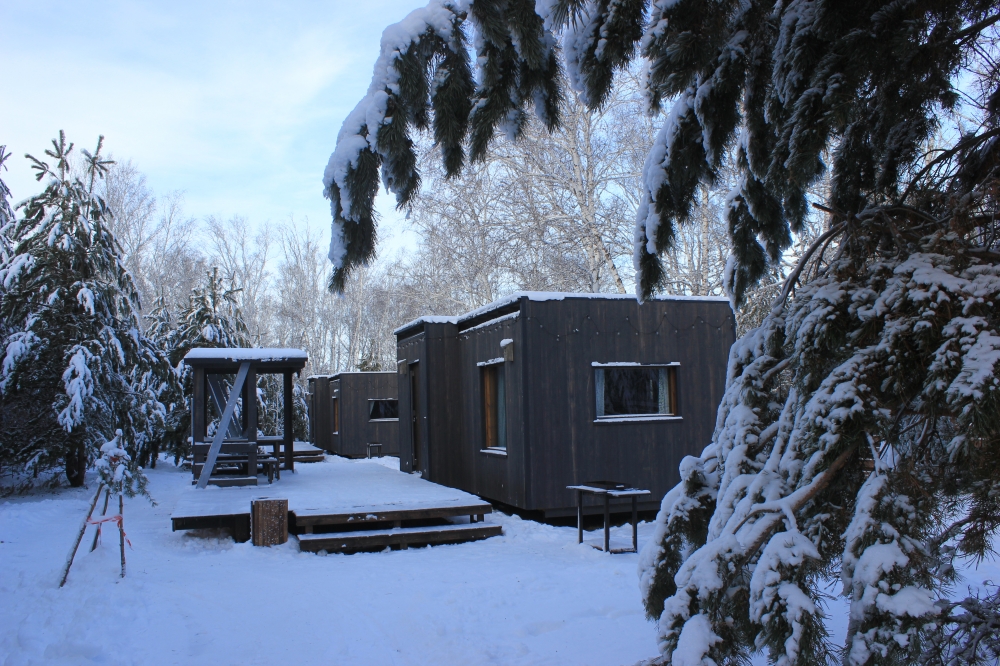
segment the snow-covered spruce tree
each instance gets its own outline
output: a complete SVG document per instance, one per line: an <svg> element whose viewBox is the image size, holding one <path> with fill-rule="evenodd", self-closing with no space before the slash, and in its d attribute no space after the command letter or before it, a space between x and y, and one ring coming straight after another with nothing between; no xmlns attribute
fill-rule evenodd
<svg viewBox="0 0 1000 666"><path fill-rule="evenodd" d="M167 418L164 450L178 460L190 454L190 411L184 397L192 394L192 374L183 361L184 356L193 348L207 347L212 348L251 347L250 335L237 301L239 289L234 286L227 288L216 266L206 273L204 284L192 290L187 304L178 314L178 322L174 326L165 299L159 299L149 316L149 336L165 349L178 382L177 388L163 401L170 406Z"/></svg>
<svg viewBox="0 0 1000 666"><path fill-rule="evenodd" d="M284 398L283 379L281 375L273 374L259 375L257 392L258 398L258 429L268 435L283 434L284 420ZM293 438L297 441L307 441L309 436L308 427L308 407L305 390L299 382L293 380L292 389L292 402L293 406L292 421Z"/></svg>
<svg viewBox="0 0 1000 666"><path fill-rule="evenodd" d="M807 188L829 171L828 227L791 273L761 325L745 334L731 351L727 387L712 442L700 457L683 460L680 484L663 499L655 535L641 556L640 580L648 615L656 620L663 660L677 665L740 663L756 648L780 664L821 663L837 654L848 664L972 663L997 660L997 595L948 601L954 558L980 556L991 549L1000 523L1000 420L998 412L1000 260L997 244L1000 84L996 4L985 0L792 0L788 2L676 0L436 0L385 31L370 91L345 122L324 177L334 219L332 288L340 288L348 271L370 259L375 244L372 205L379 176L405 207L418 183L409 131L432 125L450 173L461 169L466 137L473 158L482 158L497 128L515 136L528 106L555 125L559 81L546 66L560 30L571 82L593 106L605 99L614 73L639 52L647 61L646 89L652 110L669 109L643 172L644 200L637 217L635 260L641 297L653 294L665 278L659 259L690 215L698 186L711 183L734 147L740 182L730 194L728 220L733 249L726 282L736 305L777 262L807 214ZM826 636L819 580L837 574L851 603L849 632L841 651ZM464 54L468 21L480 70L474 86Z"/></svg>
<svg viewBox="0 0 1000 666"><path fill-rule="evenodd" d="M72 486L82 485L86 469L104 443L119 429L124 433L120 441L134 462L162 429L163 407L155 396L167 360L141 332L137 291L121 260L119 248L107 225L107 208L93 190L110 163L101 157L102 136L94 153L83 151L84 172L76 176L70 166L72 147L62 132L46 155L55 161L55 167L28 155L39 180L49 180L43 192L22 203L23 215L9 225L10 255L0 266L0 282L3 286L0 319L5 327L0 372L0 464L6 470L34 473L62 465ZM133 476L141 477L141 469L134 465Z"/></svg>

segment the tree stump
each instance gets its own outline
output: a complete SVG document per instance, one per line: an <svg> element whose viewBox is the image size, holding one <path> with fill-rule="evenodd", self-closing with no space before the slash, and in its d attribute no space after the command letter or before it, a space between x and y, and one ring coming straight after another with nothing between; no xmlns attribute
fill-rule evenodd
<svg viewBox="0 0 1000 666"><path fill-rule="evenodd" d="M251 501L251 538L254 546L268 546L286 543L288 539L288 499L259 498Z"/></svg>

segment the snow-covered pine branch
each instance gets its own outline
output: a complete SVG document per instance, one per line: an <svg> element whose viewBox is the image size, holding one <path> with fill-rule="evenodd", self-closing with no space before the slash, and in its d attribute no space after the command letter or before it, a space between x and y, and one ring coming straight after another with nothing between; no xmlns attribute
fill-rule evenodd
<svg viewBox="0 0 1000 666"><path fill-rule="evenodd" d="M555 39L539 17L531 0L506 0L502 2L466 2L434 0L424 8L412 11L405 19L385 30L369 91L344 122L323 177L325 195L330 199L333 223L330 257L334 270L330 287L341 292L348 271L374 257L375 222L373 208L380 168L385 187L396 194L398 206L405 206L418 189L419 179L411 130L431 127L448 175L458 173L465 161L464 142L469 134L471 159L483 158L498 127L513 138L522 131L527 106L533 106L538 117L551 129L558 123L558 110L562 95L558 82L559 69L555 52ZM474 45L479 69L479 82L473 80L464 25L469 20L475 27Z"/></svg>
<svg viewBox="0 0 1000 666"><path fill-rule="evenodd" d="M0 262L6 262L9 258L13 250L12 243L8 235L10 228L14 221L15 216L10 204L10 191L1 176L0 179ZM6 168L5 162L11 156L6 151L6 146L0 146L0 176ZM2 294L3 287L0 283L0 294Z"/></svg>

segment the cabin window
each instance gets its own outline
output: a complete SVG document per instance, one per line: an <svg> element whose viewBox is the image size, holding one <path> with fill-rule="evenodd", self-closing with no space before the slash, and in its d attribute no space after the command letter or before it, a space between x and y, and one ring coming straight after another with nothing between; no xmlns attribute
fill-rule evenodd
<svg viewBox="0 0 1000 666"><path fill-rule="evenodd" d="M398 408L398 400L392 399L369 399L369 419L373 421L386 420L398 420L399 413Z"/></svg>
<svg viewBox="0 0 1000 666"><path fill-rule="evenodd" d="M332 397L332 430L333 434L339 433L339 399L336 397Z"/></svg>
<svg viewBox="0 0 1000 666"><path fill-rule="evenodd" d="M672 366L608 365L595 367L596 402L598 419L661 416L675 416L677 412L676 405L676 368Z"/></svg>
<svg viewBox="0 0 1000 666"><path fill-rule="evenodd" d="M481 366L482 398L482 406L485 449L506 449L506 397L504 363L494 363Z"/></svg>

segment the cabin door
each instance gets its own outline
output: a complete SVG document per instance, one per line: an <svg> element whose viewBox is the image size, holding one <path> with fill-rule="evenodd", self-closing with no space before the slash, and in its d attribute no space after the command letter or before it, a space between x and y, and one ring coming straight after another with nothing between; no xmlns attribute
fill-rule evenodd
<svg viewBox="0 0 1000 666"><path fill-rule="evenodd" d="M410 419L412 454L412 471L422 471L421 444L419 421L420 406L419 389L419 364L414 363L409 365L410 398Z"/></svg>

